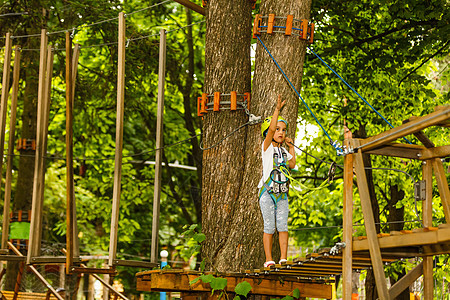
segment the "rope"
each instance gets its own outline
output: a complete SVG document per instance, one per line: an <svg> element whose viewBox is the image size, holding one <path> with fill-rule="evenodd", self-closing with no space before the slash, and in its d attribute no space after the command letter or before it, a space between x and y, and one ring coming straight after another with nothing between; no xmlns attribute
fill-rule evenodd
<svg viewBox="0 0 450 300"><path fill-rule="evenodd" d="M382 116L380 112L379 112L364 98L351 86L333 69L310 47L308 45L308 49L326 66L346 85L373 110L379 116L392 128L394 128L394 126L386 119ZM409 140L404 137L405 140L410 144L412 144Z"/></svg>
<svg viewBox="0 0 450 300"><path fill-rule="evenodd" d="M257 37L258 39L264 48L280 71L291 87L295 92L297 95L301 100L315 120L321 128L330 141L330 144L336 149L338 156L339 154L340 153L344 151L338 146L333 141L328 133L322 125L318 119L301 96L300 94L289 79L285 73L279 65L266 46L262 41L258 35Z"/></svg>

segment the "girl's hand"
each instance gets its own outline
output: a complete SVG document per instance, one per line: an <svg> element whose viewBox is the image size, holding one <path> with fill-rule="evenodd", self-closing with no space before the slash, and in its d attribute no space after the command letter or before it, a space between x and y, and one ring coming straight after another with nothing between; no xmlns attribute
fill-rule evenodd
<svg viewBox="0 0 450 300"><path fill-rule="evenodd" d="M285 141L287 144L294 145L293 140L291 138L287 137L286 136Z"/></svg>
<svg viewBox="0 0 450 300"><path fill-rule="evenodd" d="M282 107L285 105L286 100L282 101L281 96L282 95L278 95L277 104L276 109L277 107L278 111L281 111Z"/></svg>

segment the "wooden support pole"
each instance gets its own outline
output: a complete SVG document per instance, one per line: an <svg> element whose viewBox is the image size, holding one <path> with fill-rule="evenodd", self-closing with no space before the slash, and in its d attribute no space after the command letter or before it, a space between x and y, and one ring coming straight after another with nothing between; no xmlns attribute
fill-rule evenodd
<svg viewBox="0 0 450 300"><path fill-rule="evenodd" d="M352 246L353 220L352 222L353 214L353 154L349 154L344 157L344 179L343 202L343 241L345 244L345 248L343 249L342 268L342 279L343 299L351 299L352 295ZM345 139L344 145L349 148L349 141Z"/></svg>
<svg viewBox="0 0 450 300"><path fill-rule="evenodd" d="M71 272L71 268L73 264L74 244L74 233L73 235L74 221L73 217L74 215L74 183L73 178L74 174L73 167L73 110L72 87L72 71L71 62L72 43L69 32L66 32L66 140L66 186L66 222L67 220L66 241L67 252L66 259L66 271L67 275Z"/></svg>
<svg viewBox="0 0 450 300"><path fill-rule="evenodd" d="M422 167L423 179L425 182L426 194L425 199L422 206L423 208L423 224L426 228L432 226L432 201L433 195L432 191L433 187L432 168L432 164L431 160L427 160L422 163ZM433 256L425 256L423 259L423 271L424 293L424 299L433 299L434 280L433 279Z"/></svg>
<svg viewBox="0 0 450 300"><path fill-rule="evenodd" d="M450 117L450 105L442 109L422 117L419 117L411 121L372 137L366 139L362 141L360 147L363 152L374 149L403 137L420 131L425 128L438 124L449 119Z"/></svg>
<svg viewBox="0 0 450 300"><path fill-rule="evenodd" d="M28 265L27 267L33 272L44 285L45 287L49 289L54 296L59 300L64 300L56 291L46 280L37 270L33 265ZM17 256L23 256L22 254L12 243L8 242L8 245L13 251Z"/></svg>
<svg viewBox="0 0 450 300"><path fill-rule="evenodd" d="M446 223L450 223L450 192L443 164L440 158L435 158L431 160L436 180L440 195L442 205L446 221Z"/></svg>
<svg viewBox="0 0 450 300"><path fill-rule="evenodd" d="M156 139L155 176L154 196L153 207L152 237L151 254L151 262L157 263L158 257L158 245L159 223L160 202L161 188L162 157L163 137L163 125L165 80L166 58L166 34L165 30L160 30L160 42L159 57L158 90L157 120Z"/></svg>
<svg viewBox="0 0 450 300"><path fill-rule="evenodd" d="M116 258L118 232L119 210L120 205L121 185L122 158L123 138L124 101L125 85L125 51L126 47L125 30L125 17L123 12L119 13L118 38L118 68L117 91L117 101L116 124L116 137L115 160L114 180L112 209L111 226L110 239L109 256L109 260L108 262L109 266L113 266Z"/></svg>
<svg viewBox="0 0 450 300"><path fill-rule="evenodd" d="M80 46L79 44L75 44L74 46L72 58L72 86L71 84L72 92L71 96L72 102L72 111L73 113L74 103L75 89L77 73L78 62L80 53ZM78 230L77 222L76 205L76 201L74 201L73 204L73 231L74 242L73 255L75 257L79 257L80 253L79 247ZM75 200L75 191L73 191L74 193L73 197Z"/></svg>
<svg viewBox="0 0 450 300"><path fill-rule="evenodd" d="M390 299L394 299L404 291L404 290L410 288L408 287L421 276L423 272L423 263L421 263L418 265L394 284L389 290L389 293ZM431 298L426 298L426 297L423 299L433 299Z"/></svg>
<svg viewBox="0 0 450 300"><path fill-rule="evenodd" d="M367 238L369 245L369 250L374 272L379 299L384 300L390 299L389 297L384 270L375 224L374 219L366 176L363 161L362 152L358 151L354 156L355 162L355 167L357 179L357 183L361 201L361 205L364 217L364 220ZM353 148L359 147L359 141L352 140Z"/></svg>
<svg viewBox="0 0 450 300"><path fill-rule="evenodd" d="M174 1L179 3L188 8L204 16L206 15L206 9L188 0L174 0Z"/></svg>
<svg viewBox="0 0 450 300"><path fill-rule="evenodd" d="M10 126L8 146L7 166L5 184L5 204L4 213L3 228L2 245L5 245L5 249L8 236L9 232L9 212L11 196L12 172L14 152L15 142L16 117L17 109L17 104L19 84L20 74L20 64L21 54L20 47L16 45L15 51L12 92L11 97L11 103Z"/></svg>
<svg viewBox="0 0 450 300"><path fill-rule="evenodd" d="M27 264L32 264L32 257L37 256L40 254L42 228L42 209L43 204L40 195L41 184L42 182L41 178L43 175L42 169L43 163L43 155L44 157L42 136L43 126L43 110L45 77L45 73L47 64L47 47L48 41L46 29L42 29L41 33L40 56L38 93L36 141L35 162L33 186L32 204L32 208L30 230L29 247L27 257Z"/></svg>
<svg viewBox="0 0 450 300"><path fill-rule="evenodd" d="M0 121L2 129L0 141L0 148L2 155L1 163L3 160L3 147L4 143L6 116L7 104L7 100L9 92L9 88L11 56L11 49L12 45L10 36L10 32L6 34L5 49L5 56L3 69L2 92L1 98L0 117L1 121ZM10 157L12 161L12 156L8 156L7 161L8 161L5 187L5 191L2 229L2 241L1 248L6 250L7 240L8 242L9 228L10 196L11 176L8 177L8 167L11 167ZM20 52L16 46L16 54L14 66L14 71L13 94L17 89L19 84L15 85L16 75L18 81L18 70L20 62ZM0 183L1 181L2 167L0 165ZM8 193L8 181L9 183L9 196ZM11 152L10 147L7 153ZM19 51L19 57L16 56ZM14 149L14 145L13 143L12 149ZM11 139L11 132L10 134L10 141ZM14 121L14 127L15 125L15 119ZM11 106L13 106L12 101ZM17 93L16 98L17 100Z"/></svg>

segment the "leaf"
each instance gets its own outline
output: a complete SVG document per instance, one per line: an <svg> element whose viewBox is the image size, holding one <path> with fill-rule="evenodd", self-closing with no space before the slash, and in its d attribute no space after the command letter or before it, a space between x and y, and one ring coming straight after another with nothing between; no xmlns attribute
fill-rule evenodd
<svg viewBox="0 0 450 300"><path fill-rule="evenodd" d="M203 272L204 272L206 265L206 259L203 259L200 265L200 271Z"/></svg>
<svg viewBox="0 0 450 300"><path fill-rule="evenodd" d="M189 282L189 285L192 285L196 283L197 282L199 282L197 281L201 278L199 277L196 278Z"/></svg>
<svg viewBox="0 0 450 300"><path fill-rule="evenodd" d="M240 283L235 287L235 290L236 294L241 295L245 297L247 297L247 295L250 291L252 289L251 284L246 281L244 281Z"/></svg>
<svg viewBox="0 0 450 300"><path fill-rule="evenodd" d="M193 238L196 242L200 243L204 241L206 238L205 234L201 233L198 233L194 235Z"/></svg>
<svg viewBox="0 0 450 300"><path fill-rule="evenodd" d="M288 295L283 298L281 299L284 300L294 300L294 298Z"/></svg>
<svg viewBox="0 0 450 300"><path fill-rule="evenodd" d="M212 279L213 281L214 276L211 274L207 274L209 275L201 275L200 278L204 283L211 283Z"/></svg>
<svg viewBox="0 0 450 300"><path fill-rule="evenodd" d="M213 278L210 283L211 288L214 290L224 290L227 285L227 280L228 279L224 278L216 277L218 278Z"/></svg>
<svg viewBox="0 0 450 300"><path fill-rule="evenodd" d="M295 298L299 298L300 296L300 292L298 288L296 288L293 292L293 297Z"/></svg>

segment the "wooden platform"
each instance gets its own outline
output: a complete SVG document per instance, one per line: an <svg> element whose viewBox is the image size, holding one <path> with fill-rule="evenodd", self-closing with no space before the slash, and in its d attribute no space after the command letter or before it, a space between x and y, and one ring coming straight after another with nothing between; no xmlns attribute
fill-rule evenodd
<svg viewBox="0 0 450 300"><path fill-rule="evenodd" d="M327 282L309 279L307 282L304 278L298 278L289 276L281 277L277 274L269 274L261 276L255 275L248 275L240 273L220 273L218 277L226 278L228 282L225 291L233 293L237 284L244 281L249 282L252 287L251 294L279 297L283 297L291 293L298 288L300 292L300 297L307 297L325 299L330 299L332 296L332 287L331 282ZM137 290L142 291L158 291L190 293L206 293L210 294L211 290L209 283L204 283L200 280L191 285L189 283L202 274L196 271L174 270L153 270L141 272L136 274L137 280Z"/></svg>
<svg viewBox="0 0 450 300"><path fill-rule="evenodd" d="M18 295L17 300L46 300L47 298L47 294L45 293L35 293L23 292L19 292ZM12 300L14 295L14 291L0 291L0 299ZM53 295L49 295L48 299L53 300L57 300L57 298Z"/></svg>
<svg viewBox="0 0 450 300"><path fill-rule="evenodd" d="M450 224L442 224L437 227L432 227L392 232L388 234L379 234L378 239L379 245L383 256L388 254L399 258L410 257L417 257L444 254L450 252ZM361 238L354 238L353 245L353 252L356 253L370 250L368 240L360 237Z"/></svg>

